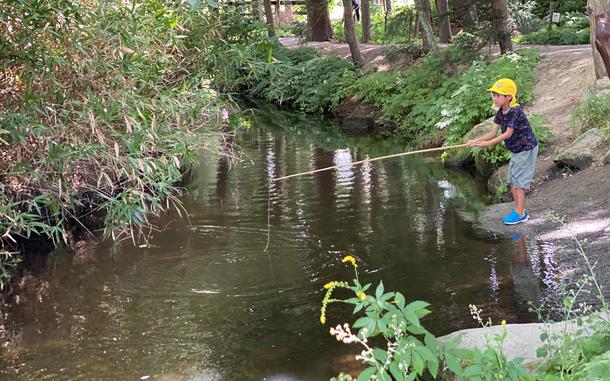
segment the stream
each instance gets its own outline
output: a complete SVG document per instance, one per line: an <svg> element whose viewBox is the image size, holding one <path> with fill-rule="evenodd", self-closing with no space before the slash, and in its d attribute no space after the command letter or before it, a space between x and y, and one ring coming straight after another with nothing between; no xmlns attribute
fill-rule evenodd
<svg viewBox="0 0 610 381"><path fill-rule="evenodd" d="M275 182L270 178L407 150L393 139L344 136L333 120L257 105L248 125L238 129L235 140L243 161L232 164L225 159L205 160L189 174L182 202L190 217L186 218L173 211L153 220L161 230L152 234L149 245L135 245L127 240L113 248L113 242L80 242L74 249L58 250L28 266L10 303L0 307L0 380L184 380L203 381L232 380L323 380L360 366L353 358L362 348L337 342L329 333L330 326L355 320L348 305L330 304L325 325L320 325L319 316L324 284L332 280L352 280L353 268L340 260L348 254L357 258L360 279L375 286L382 279L386 290L401 291L408 300L426 300L432 312L422 323L437 336L477 325L469 313L469 304L475 304L496 323L505 318L509 323L532 322L536 316L528 311L528 300L538 301L554 292L556 279L552 245L525 237L498 237L476 226L477 213L486 205L485 181L468 172L444 169L438 154L396 158Z"/></svg>

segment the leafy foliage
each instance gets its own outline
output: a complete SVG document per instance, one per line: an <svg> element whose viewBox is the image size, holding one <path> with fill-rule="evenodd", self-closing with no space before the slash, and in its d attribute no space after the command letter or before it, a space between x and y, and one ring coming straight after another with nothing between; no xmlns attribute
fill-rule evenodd
<svg viewBox="0 0 610 381"><path fill-rule="evenodd" d="M356 320L350 329L348 324L331 328L331 334L344 343L356 343L362 345L365 349L359 357L367 368L360 373L357 380L413 380L425 374L437 378L443 357L450 360L446 363L455 374L461 374L461 368L458 361L463 355L463 351L456 348L460 338L453 340L443 347L437 341L434 335L423 327L420 320L431 312L427 308L429 304L422 301L415 301L408 303L403 294L396 292L386 292L381 281L372 295L366 294L372 284L361 284L358 279L357 265L353 257L349 256L342 261L352 263L356 276L351 285L346 282L331 282L324 286L327 290L322 307L321 323L326 323L326 310L328 305L339 301L354 305L353 314L361 313L365 315ZM354 293L354 297L347 299L332 299L331 295L337 287L347 289ZM388 344L383 348L369 346L369 339L379 337ZM351 328L359 329L357 333L352 333Z"/></svg>
<svg viewBox="0 0 610 381"><path fill-rule="evenodd" d="M286 104L305 111L314 112L324 112L335 108L346 95L356 79L356 70L351 62L335 56L323 56L311 49L287 50L277 40L267 38L263 23L242 20L241 15L224 11L220 25L214 24L202 24L194 33L199 36L212 28L222 28L214 31L224 36L223 40L206 37L206 48L201 50L198 60L203 62L213 80L213 86L226 91L239 91L280 104ZM231 45L222 41L229 40Z"/></svg>
<svg viewBox="0 0 610 381"><path fill-rule="evenodd" d="M555 45L569 45L588 44L590 37L589 23L587 16L581 13L562 14L563 19L561 26L554 26L550 31L544 28L532 33L523 35L516 38L516 42L522 44Z"/></svg>
<svg viewBox="0 0 610 381"><path fill-rule="evenodd" d="M518 380L527 374L520 365L521 359L507 360L501 350L507 334L504 323L502 327L502 333L494 336L494 344L489 346L483 351L478 349L470 350L458 348L461 338L457 336L441 344L434 335L424 328L420 320L431 312L426 308L430 305L423 301L406 302L405 296L398 292L386 292L382 281L377 286L373 294L365 293L371 288L371 284L361 284L358 275L356 259L348 255L342 260L352 264L356 276L352 283L333 281L325 285L326 293L322 304L320 322L325 325L327 308L332 303L341 302L354 305L353 315L362 315L352 324L338 325L330 329L330 333L343 343L360 345L365 348L358 357L367 367L358 375L357 380L412 380L430 377L436 379L445 369L452 374L466 380ZM347 299L333 299L332 294L338 288L350 290L355 296ZM382 340L370 340L371 343L383 343L379 347L369 344L369 340L378 337ZM336 380L351 380L352 378L343 374ZM359 329L357 333L352 333L351 328Z"/></svg>
<svg viewBox="0 0 610 381"><path fill-rule="evenodd" d="M587 0L561 0L557 5L556 11L561 13L574 12L585 12L587 4ZM533 9L535 13L541 16L548 14L549 10L549 1L536 1Z"/></svg>
<svg viewBox="0 0 610 381"><path fill-rule="evenodd" d="M181 169L195 162L195 148L206 146L209 135L201 126L217 123L220 104L217 93L202 85L205 72L191 57L185 31L208 10L193 11L188 5L171 1L155 0L127 3L108 1L93 2L83 1L20 0L2 3L0 10L0 61L4 70L0 102L0 221L1 249L14 245L18 239L42 235L57 244L68 241L67 227L73 225L92 226L86 222L93 216L102 217L105 234L118 238L130 236L134 241L149 228L149 213L155 214L172 207L181 208L177 196L181 190L174 184L181 179Z"/></svg>
<svg viewBox="0 0 610 381"><path fill-rule="evenodd" d="M574 109L572 113L572 123L579 134L593 128L599 128L603 130L610 129L610 93L598 96L592 96L588 98Z"/></svg>
<svg viewBox="0 0 610 381"><path fill-rule="evenodd" d="M492 62L479 59L466 67L460 61L461 56L449 50L439 55L429 55L420 63L402 71L387 73L377 73L361 78L356 85L357 92L363 96L367 102L373 103L382 110L384 118L398 125L398 133L405 138L412 140L427 134L435 134L443 130L449 144L454 144L475 125L492 115L489 96L485 90L498 78L507 77L514 79L519 88L519 101L523 103L532 100L534 75L530 69L537 63L539 57L537 51L523 50L513 54L504 56ZM463 44L470 46L476 43L476 37L465 36ZM453 73L460 66L461 72Z"/></svg>
<svg viewBox="0 0 610 381"><path fill-rule="evenodd" d="M543 27L545 23L533 12L537 5L537 2L532 0L523 1L515 0L511 0L508 4L510 14L515 26L516 30L523 34L531 33L537 31Z"/></svg>

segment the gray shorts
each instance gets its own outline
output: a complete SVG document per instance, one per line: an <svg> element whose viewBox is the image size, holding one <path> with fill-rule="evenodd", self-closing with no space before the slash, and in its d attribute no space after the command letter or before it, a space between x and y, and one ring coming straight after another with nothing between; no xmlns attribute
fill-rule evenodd
<svg viewBox="0 0 610 381"><path fill-rule="evenodd" d="M537 158L539 148L537 144L533 149L517 153L511 153L511 157L507 180L511 187L516 188L523 188L529 190L535 173L536 160Z"/></svg>

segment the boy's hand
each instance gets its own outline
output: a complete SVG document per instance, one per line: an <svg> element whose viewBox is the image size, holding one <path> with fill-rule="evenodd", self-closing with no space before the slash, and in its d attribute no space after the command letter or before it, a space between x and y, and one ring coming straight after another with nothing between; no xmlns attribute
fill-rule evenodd
<svg viewBox="0 0 610 381"><path fill-rule="evenodd" d="M487 147L493 144L489 141L483 141L477 140L473 142L472 146L480 148Z"/></svg>
<svg viewBox="0 0 610 381"><path fill-rule="evenodd" d="M476 146L476 144L480 141L477 139L470 139L472 140L468 140L467 145L467 146L472 147Z"/></svg>

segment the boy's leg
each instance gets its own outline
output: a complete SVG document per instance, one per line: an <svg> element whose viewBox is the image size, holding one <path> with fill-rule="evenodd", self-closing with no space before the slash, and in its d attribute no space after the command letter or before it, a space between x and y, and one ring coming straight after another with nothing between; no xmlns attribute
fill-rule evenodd
<svg viewBox="0 0 610 381"><path fill-rule="evenodd" d="M525 194L526 192L524 188L512 188L513 192L513 196L515 201L516 210L520 215L524 215L525 207Z"/></svg>

